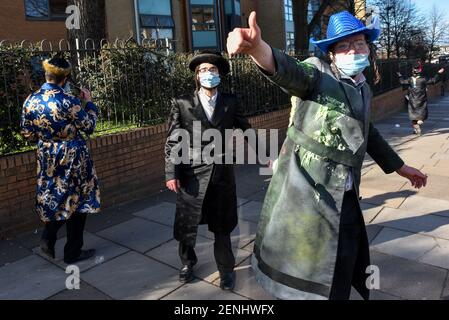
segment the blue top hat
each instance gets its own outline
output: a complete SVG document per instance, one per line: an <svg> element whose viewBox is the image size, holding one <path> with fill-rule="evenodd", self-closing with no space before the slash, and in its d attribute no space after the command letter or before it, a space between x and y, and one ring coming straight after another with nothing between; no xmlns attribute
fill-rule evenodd
<svg viewBox="0 0 449 320"><path fill-rule="evenodd" d="M343 11L330 16L327 32L327 38L319 41L314 39L315 38L310 39L310 43L318 47L323 52L327 54L329 46L343 39L359 33L367 35L370 42L372 42L378 38L380 34L380 24L377 16L373 16L371 24L367 26L361 21L347 11Z"/></svg>

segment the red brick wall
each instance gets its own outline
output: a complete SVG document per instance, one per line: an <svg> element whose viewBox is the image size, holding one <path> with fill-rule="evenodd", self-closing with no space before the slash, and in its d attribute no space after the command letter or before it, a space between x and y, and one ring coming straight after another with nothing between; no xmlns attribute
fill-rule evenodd
<svg viewBox="0 0 449 320"><path fill-rule="evenodd" d="M32 42L37 42L46 39L53 42L54 46L58 41L66 38L67 32L64 20L56 21L47 21L27 20L25 13L24 0L0 0L0 40L6 39L12 42L21 41L26 39Z"/></svg>
<svg viewBox="0 0 449 320"><path fill-rule="evenodd" d="M90 140L89 145L100 182L103 209L111 206L155 193L165 189L164 168L164 148L167 131L167 124L162 124L156 126L139 129L129 132L105 136ZM34 150L22 154L0 157L0 238L7 237L39 226L40 222L33 210L35 197L36 171L36 156ZM289 117L289 108L250 118L250 121L255 128L280 128L280 142L284 139Z"/></svg>

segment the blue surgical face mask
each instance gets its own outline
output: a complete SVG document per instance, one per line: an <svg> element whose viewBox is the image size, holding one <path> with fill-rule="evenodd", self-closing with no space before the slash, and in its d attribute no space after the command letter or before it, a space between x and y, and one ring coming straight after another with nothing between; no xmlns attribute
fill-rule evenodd
<svg viewBox="0 0 449 320"><path fill-rule="evenodd" d="M369 58L369 54L351 54L343 55L345 54L335 55L335 64L340 71L344 74L348 76L355 76L361 73L364 69L370 65Z"/></svg>
<svg viewBox="0 0 449 320"><path fill-rule="evenodd" d="M217 87L220 84L221 80L219 74L207 71L207 72L199 74L199 79L201 86L205 88L210 89Z"/></svg>

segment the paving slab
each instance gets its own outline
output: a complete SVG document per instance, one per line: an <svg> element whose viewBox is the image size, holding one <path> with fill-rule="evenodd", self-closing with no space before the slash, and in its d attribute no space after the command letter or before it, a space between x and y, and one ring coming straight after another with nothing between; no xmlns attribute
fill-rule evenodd
<svg viewBox="0 0 449 320"><path fill-rule="evenodd" d="M162 300L247 300L249 299L230 291L226 291L222 290L217 286L201 280L199 280L186 284L177 290L164 297Z"/></svg>
<svg viewBox="0 0 449 320"><path fill-rule="evenodd" d="M32 252L19 242L15 240L0 240L0 267L6 264L9 264L16 261L28 256L32 254Z"/></svg>
<svg viewBox="0 0 449 320"><path fill-rule="evenodd" d="M238 224L231 234L231 241L233 246L238 248L242 248L249 244L250 242L254 240L257 229L257 223L252 222L239 219ZM201 225L198 230L198 234L202 236L210 239L214 239L214 235L208 229L206 225Z"/></svg>
<svg viewBox="0 0 449 320"><path fill-rule="evenodd" d="M79 289L71 289L73 290L66 289L47 299L49 300L111 300L112 298L97 289L82 281L81 281Z"/></svg>
<svg viewBox="0 0 449 320"><path fill-rule="evenodd" d="M175 216L176 204L168 202L163 202L153 206L149 207L143 210L134 213L134 217L135 216L149 220L155 222L169 226L173 227L174 225Z"/></svg>
<svg viewBox="0 0 449 320"><path fill-rule="evenodd" d="M195 276L208 282L212 282L220 276L217 270L217 266L215 261L213 245L215 241L198 235L195 248L195 252L198 258L198 262L194 269ZM171 266L177 269L181 268L181 262L178 253L178 241L173 240L165 244L146 253L146 255ZM233 248L235 259L236 257L236 265L248 257L251 253L245 250Z"/></svg>
<svg viewBox="0 0 449 320"><path fill-rule="evenodd" d="M44 259L35 255L34 254L14 262L0 268L0 281L1 285L0 296L0 300L40 300L45 299L61 291L66 288L66 279L68 275L61 269Z"/></svg>
<svg viewBox="0 0 449 320"><path fill-rule="evenodd" d="M449 241L441 239L436 239L437 245L432 249L419 258L419 261L427 264L447 269L449 269Z"/></svg>
<svg viewBox="0 0 449 320"><path fill-rule="evenodd" d="M130 249L143 253L164 243L172 239L173 237L173 233L172 228L164 225L139 218L135 218L99 232L98 235Z"/></svg>
<svg viewBox="0 0 449 320"><path fill-rule="evenodd" d="M374 239L380 232L383 228L383 227L378 225L370 224L371 225L367 225L366 228L368 238L368 242L371 243Z"/></svg>
<svg viewBox="0 0 449 320"><path fill-rule="evenodd" d="M375 217L380 213L383 208L383 206L379 205L371 204L363 202L361 202L360 205L363 215L365 223L368 224L373 221Z"/></svg>
<svg viewBox="0 0 449 320"><path fill-rule="evenodd" d="M449 201L445 200L423 197L418 195L414 195L409 197L401 204L400 209L405 210L412 211L416 213L429 214L437 215L447 217L449 217Z"/></svg>
<svg viewBox="0 0 449 320"><path fill-rule="evenodd" d="M81 272L85 271L89 269L125 253L129 251L129 249L85 231L84 236L84 249L95 249L96 251L95 255L91 258L74 264L79 268ZM60 267L65 270L68 265L63 260L64 250L64 246L66 242L66 238L58 240L55 247L55 259L52 259L45 255L38 247L34 249L34 252L44 258L56 264Z"/></svg>
<svg viewBox="0 0 449 320"><path fill-rule="evenodd" d="M445 287L442 294L441 299L444 300L449 300L449 277L446 278Z"/></svg>
<svg viewBox="0 0 449 320"><path fill-rule="evenodd" d="M233 291L243 296L253 300L276 300L276 298L271 295L262 288L257 281L254 276L252 269L251 270L250 258L245 260L235 269L236 273L236 283L235 287ZM216 280L215 284L218 285L218 280Z"/></svg>
<svg viewBox="0 0 449 320"><path fill-rule="evenodd" d="M373 223L388 227L415 233L425 234L431 236L444 239L449 239L449 217L445 217L431 214L427 214L420 212L415 212L410 210L406 210L389 208L384 208L378 216L374 219Z"/></svg>
<svg viewBox="0 0 449 320"><path fill-rule="evenodd" d="M371 244L371 249L376 251L395 256L417 261L421 257L427 252L434 248L438 244L434 238L428 236L420 235L409 232L384 227L374 239Z"/></svg>
<svg viewBox="0 0 449 320"><path fill-rule="evenodd" d="M183 285L178 280L178 271L175 269L136 252L129 252L125 254L105 263L87 271L82 276L82 280L103 292L114 299L153 300L161 298Z"/></svg>
<svg viewBox="0 0 449 320"><path fill-rule="evenodd" d="M360 190L360 194L362 198L361 202L370 204L383 206L385 207L398 208L404 201L408 197L416 193L415 191L405 190L390 192L386 192L380 189L376 189L366 188L361 186Z"/></svg>
<svg viewBox="0 0 449 320"><path fill-rule="evenodd" d="M256 223L258 223L258 222L260 218L260 214L262 209L263 203L258 201L249 201L238 208L238 215L240 219Z"/></svg>
<svg viewBox="0 0 449 320"><path fill-rule="evenodd" d="M380 291L405 299L420 300L435 300L440 298L447 272L447 270L408 260L376 252L371 252L371 263L379 267L380 275Z"/></svg>
<svg viewBox="0 0 449 320"><path fill-rule="evenodd" d="M449 193L446 186L449 186L449 177L443 176L434 175L430 175L428 179L428 183L425 188L417 189L412 189L416 194L417 195L425 197L438 199L445 200L449 201ZM409 182L408 184L401 189L402 190L411 189Z"/></svg>

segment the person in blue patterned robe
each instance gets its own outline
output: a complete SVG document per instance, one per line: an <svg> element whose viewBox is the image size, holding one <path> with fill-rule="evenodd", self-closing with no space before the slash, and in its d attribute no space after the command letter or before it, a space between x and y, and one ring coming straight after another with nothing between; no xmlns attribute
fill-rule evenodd
<svg viewBox="0 0 449 320"><path fill-rule="evenodd" d="M40 218L45 224L40 247L44 253L53 258L55 257L54 249L57 237L57 232L62 225L66 223L67 231L67 242L64 249L64 261L68 264L94 256L95 250L82 250L84 227L87 213L98 213L100 209L100 193L95 169L82 132L88 135L93 133L96 125L98 114L97 107L92 103L89 91L84 88L81 92L81 97L86 103L84 107L79 99L65 92L63 88L71 71L71 66L65 59L57 57L43 62L47 82L40 89L29 96L24 103L21 120L21 132L24 137L37 143L37 175L36 210Z"/></svg>

